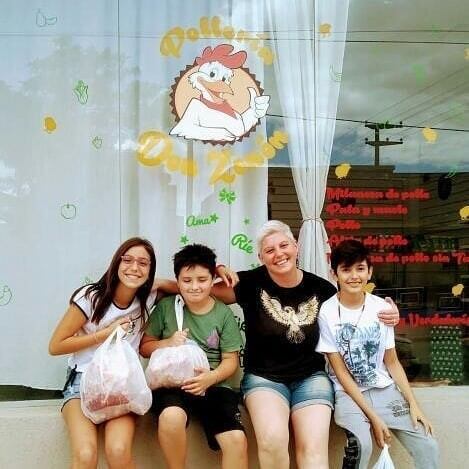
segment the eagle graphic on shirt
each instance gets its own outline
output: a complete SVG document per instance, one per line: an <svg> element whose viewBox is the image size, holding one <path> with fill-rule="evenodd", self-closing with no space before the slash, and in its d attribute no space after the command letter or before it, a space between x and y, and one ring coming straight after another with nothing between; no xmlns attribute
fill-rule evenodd
<svg viewBox="0 0 469 469"><path fill-rule="evenodd" d="M307 301L300 303L296 309L290 306L283 307L279 300L270 296L263 288L260 295L262 305L269 316L277 322L288 327L286 334L287 339L292 343L299 344L305 339L305 335L301 328L303 326L307 326L313 324L317 316L319 308L319 303L315 295L307 300Z"/></svg>

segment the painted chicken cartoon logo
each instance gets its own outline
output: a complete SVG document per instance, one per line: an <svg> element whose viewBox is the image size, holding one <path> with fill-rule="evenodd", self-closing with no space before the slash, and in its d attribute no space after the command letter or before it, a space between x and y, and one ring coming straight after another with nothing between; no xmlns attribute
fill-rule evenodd
<svg viewBox="0 0 469 469"><path fill-rule="evenodd" d="M240 140L245 136L249 134L266 114L269 104L270 96L264 95L260 84L244 65L247 55L245 51L240 51L233 53L233 46L226 44L221 44L214 48L206 47L200 56L195 59L194 64L188 66L180 74L172 88L171 96L171 104L176 120L176 124L170 131L171 135L218 144L232 143Z"/></svg>

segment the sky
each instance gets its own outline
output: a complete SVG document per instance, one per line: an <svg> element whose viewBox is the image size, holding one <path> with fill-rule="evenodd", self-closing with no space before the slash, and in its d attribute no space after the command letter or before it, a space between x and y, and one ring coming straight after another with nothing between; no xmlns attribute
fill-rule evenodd
<svg viewBox="0 0 469 469"><path fill-rule="evenodd" d="M469 171L469 50L465 52L469 45L469 2L462 0L437 1L433 0L372 1L358 0L350 3L347 40L343 67L332 163L338 163L350 160L356 163L374 164L374 148L364 144L364 138L374 139L374 132L360 123L345 122L339 119L398 123L402 121L404 125L437 128L455 129L437 131L435 143L431 143L422 135L422 129L403 128L381 132L381 139L388 137L392 140L403 138L403 144L381 148L381 163L396 165L396 172L444 172L455 166L461 171ZM457 132L456 129L465 129L467 132Z"/></svg>

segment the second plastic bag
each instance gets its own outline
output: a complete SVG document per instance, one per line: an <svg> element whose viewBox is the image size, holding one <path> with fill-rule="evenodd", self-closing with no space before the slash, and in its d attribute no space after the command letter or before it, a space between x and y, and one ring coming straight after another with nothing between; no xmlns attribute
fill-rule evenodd
<svg viewBox="0 0 469 469"><path fill-rule="evenodd" d="M164 387L180 387L186 380L195 376L194 368L201 368L210 369L209 363L205 353L193 340L186 340L185 344L173 347L166 347L155 350L151 356L145 374L149 388L154 389ZM175 299L175 308L178 330L182 332L183 322L183 310L184 302L181 296L177 295Z"/></svg>
<svg viewBox="0 0 469 469"><path fill-rule="evenodd" d="M388 445L385 444L383 449L376 463L373 467L373 469L395 469L395 467L391 459L388 448Z"/></svg>
<svg viewBox="0 0 469 469"><path fill-rule="evenodd" d="M84 415L96 424L132 412L142 415L148 411L152 402L152 396L145 379L144 373L138 356L131 346L125 339L125 332L121 327L117 327L96 351L92 360L82 376L80 387L81 407Z"/></svg>

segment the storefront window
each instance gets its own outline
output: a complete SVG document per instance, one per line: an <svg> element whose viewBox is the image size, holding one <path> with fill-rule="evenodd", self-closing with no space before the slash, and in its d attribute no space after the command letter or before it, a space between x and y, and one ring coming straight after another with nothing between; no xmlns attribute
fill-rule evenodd
<svg viewBox="0 0 469 469"><path fill-rule="evenodd" d="M4 247L0 265L0 314L8 321L7 333L0 348L0 399L56 397L65 377L66 360L47 355L47 343L53 328L67 307L70 294L80 285L97 280L105 270L111 253L121 240L137 234L148 237L157 247L159 275L171 276L171 255L189 242L203 242L216 249L219 260L241 271L258 266L254 232L266 218L280 219L290 225L296 235L307 232L308 252L301 261L310 270L327 277L327 249L350 236L361 240L371 248L375 273L368 291L393 298L400 310L401 322L397 329L397 349L412 382L469 383L469 153L469 19L469 6L460 0L425 2L425 15L412 2L359 0L347 2L313 1L299 12L298 3L257 1L185 2L190 8L175 8L173 1L135 3L121 0L99 4L86 0L80 9L47 1L39 10L24 0L11 3L0 23L0 49L5 66L0 77L0 95L4 104L0 149L0 241ZM207 66L217 58L225 64L214 94L216 103L194 110L205 99L204 90L195 86L199 71L217 74ZM226 119L239 116L239 126L223 127L220 119L207 123L205 119L215 109ZM27 331L33 335L26 341L17 340ZM220 99L222 87L229 99Z"/></svg>

